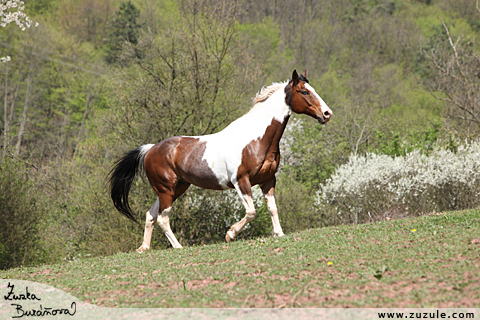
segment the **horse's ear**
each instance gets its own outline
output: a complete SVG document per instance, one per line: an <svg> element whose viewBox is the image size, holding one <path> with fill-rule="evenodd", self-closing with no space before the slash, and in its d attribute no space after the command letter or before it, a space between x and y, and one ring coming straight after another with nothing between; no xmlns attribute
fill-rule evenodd
<svg viewBox="0 0 480 320"><path fill-rule="evenodd" d="M298 74L296 70L294 70L292 74L292 87L297 85L299 81L299 79Z"/></svg>
<svg viewBox="0 0 480 320"><path fill-rule="evenodd" d="M304 73L302 74L305 79L307 79L307 70L304 70Z"/></svg>

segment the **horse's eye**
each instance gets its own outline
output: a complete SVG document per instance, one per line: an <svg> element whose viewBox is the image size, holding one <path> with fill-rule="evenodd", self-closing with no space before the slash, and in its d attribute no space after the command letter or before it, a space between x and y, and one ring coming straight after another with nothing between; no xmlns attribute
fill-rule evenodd
<svg viewBox="0 0 480 320"><path fill-rule="evenodd" d="M301 91L302 95L307 95L310 93L307 91L302 91L302 93Z"/></svg>

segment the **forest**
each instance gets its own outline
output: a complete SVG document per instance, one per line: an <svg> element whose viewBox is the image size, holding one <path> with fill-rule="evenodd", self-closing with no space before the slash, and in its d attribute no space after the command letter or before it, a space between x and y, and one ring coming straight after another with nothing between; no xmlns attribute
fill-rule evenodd
<svg viewBox="0 0 480 320"><path fill-rule="evenodd" d="M473 208L480 205L480 41L480 10L478 0L238 0L28 0L24 10L33 23L25 30L12 23L0 28L1 57L0 70L0 204L0 269L52 263L135 250L142 242L144 216L156 198L145 176L136 181L129 199L141 223L137 224L119 214L110 201L107 176L116 160L127 151L147 143L155 143L174 135L202 135L217 132L252 108L252 99L263 86L288 80L294 70L307 70L309 81L333 112L332 120L323 127L313 119L298 114L291 119L281 143L282 164L277 174L276 196L281 224L286 233L338 224L365 223L450 210ZM176 203L170 225L182 245L197 245L223 241L227 229L245 214L234 192L220 192L191 188ZM271 235L272 223L259 189L254 190L257 218L240 234L240 238ZM157 226L152 241L153 249L169 248L168 240Z"/></svg>

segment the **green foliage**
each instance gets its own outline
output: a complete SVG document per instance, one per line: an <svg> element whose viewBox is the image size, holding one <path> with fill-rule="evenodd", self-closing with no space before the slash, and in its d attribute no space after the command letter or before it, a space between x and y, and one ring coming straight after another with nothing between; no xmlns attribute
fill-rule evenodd
<svg viewBox="0 0 480 320"><path fill-rule="evenodd" d="M433 150L441 136L442 132L442 126L440 122L436 122L429 126L426 130L418 132L407 131L405 136L402 137L399 132L391 132L390 135L385 134L377 130L376 132L377 138L381 141L379 149L375 150L378 153L388 155L393 157L398 156L404 156L408 153L410 153L414 150L421 150L421 152L427 154ZM450 143L451 139L447 141Z"/></svg>
<svg viewBox="0 0 480 320"><path fill-rule="evenodd" d="M285 78L285 74L289 75L294 67L291 61L290 53L285 48L285 43L281 36L281 32L279 24L270 17L266 17L261 22L253 23L244 23L238 26L239 37L246 47L245 49L251 52L254 63L260 66L261 70L258 74L258 79L254 79L255 88L259 88L273 82L277 82L281 79Z"/></svg>
<svg viewBox="0 0 480 320"><path fill-rule="evenodd" d="M333 225L338 224L338 218L334 215L330 215L324 211L320 213L315 210L314 203L314 188L309 186L308 184L291 174L291 170L287 169L279 175L276 191L276 195L279 211L279 218L284 232L289 233L307 229L323 227L327 225Z"/></svg>
<svg viewBox="0 0 480 320"><path fill-rule="evenodd" d="M45 14L54 7L56 0L30 0L26 6L26 10L27 10L29 16L37 16Z"/></svg>
<svg viewBox="0 0 480 320"><path fill-rule="evenodd" d="M396 0L376 0L372 1L362 0L349 0L351 5L349 9L348 14L349 19L353 20L359 16L375 13L378 13L392 15L395 11L400 1Z"/></svg>
<svg viewBox="0 0 480 320"><path fill-rule="evenodd" d="M122 216L114 212L108 194L105 180L109 171L109 165L100 155L104 151L102 143L91 143L87 145L79 145L76 151L76 158L69 161L65 161L62 166L51 168L47 174L56 178L52 180L48 179L42 180L39 186L42 195L41 206L49 208L48 214L46 214L42 232L43 246L47 252L56 252L47 258L52 262L63 261L71 261L83 256L96 256L107 255L122 251L126 251L140 245L143 225L133 223ZM151 190L138 188L134 192L134 205L146 207L151 204Z"/></svg>
<svg viewBox="0 0 480 320"><path fill-rule="evenodd" d="M334 170L346 148L346 144L336 140L329 140L330 136L330 126L328 129L321 126L317 123L304 123L302 127L296 127L293 132L294 139L290 146L294 158L288 161L281 170L285 173L285 177L289 176L292 177L306 188L306 193L311 190L315 190L320 182L328 178ZM336 147L332 146L337 143Z"/></svg>
<svg viewBox="0 0 480 320"><path fill-rule="evenodd" d="M38 264L44 261L45 253L40 243L41 229L45 215L43 208L38 203L36 192L36 186L34 180L37 174L35 170L17 161L6 158L0 162L0 226L0 269L5 269L16 266Z"/></svg>
<svg viewBox="0 0 480 320"><path fill-rule="evenodd" d="M137 45L141 26L136 22L141 12L129 1L121 2L119 9L111 22L111 26L109 31L107 40L108 44L106 61L110 64L114 63L117 59L118 55L121 51L124 44L128 43L132 45Z"/></svg>

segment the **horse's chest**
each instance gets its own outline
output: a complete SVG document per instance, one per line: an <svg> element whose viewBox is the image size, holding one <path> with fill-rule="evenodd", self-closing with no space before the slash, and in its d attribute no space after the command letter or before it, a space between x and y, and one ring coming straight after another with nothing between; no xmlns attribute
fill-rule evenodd
<svg viewBox="0 0 480 320"><path fill-rule="evenodd" d="M270 179L277 171L280 159L280 155L278 147L274 146L267 147L258 145L255 143L244 149L242 156L242 162L239 168L238 173L239 176L244 175L248 175L252 184L252 185L264 183Z"/></svg>
<svg viewBox="0 0 480 320"><path fill-rule="evenodd" d="M260 167L260 169L255 174L262 178L259 180L263 180L271 178L276 172L278 168L279 161L275 160L274 161L266 160Z"/></svg>

